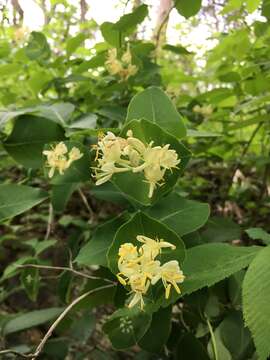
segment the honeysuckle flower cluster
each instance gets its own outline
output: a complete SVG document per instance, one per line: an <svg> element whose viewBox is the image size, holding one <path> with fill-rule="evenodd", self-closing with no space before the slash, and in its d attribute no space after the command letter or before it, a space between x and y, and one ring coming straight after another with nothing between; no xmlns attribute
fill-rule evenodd
<svg viewBox="0 0 270 360"><path fill-rule="evenodd" d="M122 80L126 80L131 76L135 75L137 73L138 69L136 65L132 64L132 57L129 47L127 50L122 56L120 60L118 59L117 54L117 50L118 49L114 48L108 51L108 57L105 63L106 67L108 71L111 75L119 75Z"/></svg>
<svg viewBox="0 0 270 360"><path fill-rule="evenodd" d="M100 185L110 180L114 174L130 171L136 173L143 172L146 181L149 185L149 190L148 197L151 198L156 187L164 185L164 176L166 171L176 168L180 161L175 150L169 149L170 145L168 144L161 146L154 146L154 142L152 140L149 144L145 144L137 138L133 137L133 133L130 129L127 133L127 138L117 137L113 133L109 132L103 137L99 141L97 145L97 153L96 158L98 165L95 170L96 185Z"/></svg>
<svg viewBox="0 0 270 360"><path fill-rule="evenodd" d="M211 105L203 106L195 105L192 110L194 110L192 111L206 117L209 116L213 113L213 109Z"/></svg>
<svg viewBox="0 0 270 360"><path fill-rule="evenodd" d="M66 146L63 142L59 142L54 148L53 146L51 150L44 150L43 153L47 158L47 162L46 164L50 169L48 174L49 178L52 178L55 172L56 169L60 173L58 174L63 175L65 171L66 170L70 167L73 162L81 158L83 155L77 147L73 147L69 152Z"/></svg>
<svg viewBox="0 0 270 360"><path fill-rule="evenodd" d="M119 273L117 275L119 282L124 286L129 285L134 295L129 303L128 307L132 307L139 303L142 310L144 306L144 301L143 297L147 292L150 286L155 284L160 280L161 280L165 289L165 298L169 299L172 285L178 294L181 294L178 284L183 282L185 278L177 260L172 260L163 264L158 260L156 260L156 257L161 254L163 248L169 248L174 251L177 248L172 244L163 240L155 239L155 240L139 234L136 238L142 245L138 247L131 243L125 243L120 246L118 254L119 257L118 264Z"/></svg>

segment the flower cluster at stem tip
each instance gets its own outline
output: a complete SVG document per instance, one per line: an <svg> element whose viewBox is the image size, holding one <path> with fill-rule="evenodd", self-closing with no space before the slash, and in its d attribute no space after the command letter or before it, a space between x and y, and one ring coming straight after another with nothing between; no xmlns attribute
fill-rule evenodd
<svg viewBox="0 0 270 360"><path fill-rule="evenodd" d="M180 294L180 289L177 284L183 282L185 278L177 260L172 260L162 264L156 258L160 253L161 255L162 248L168 248L175 250L176 246L166 241L157 239L155 240L142 235L139 235L135 238L144 245L138 247L131 243L125 243L120 246L118 254L119 257L118 264L119 273L117 275L119 282L123 285L129 285L134 295L129 304L128 307L132 307L139 303L142 310L144 306L143 296L147 293L150 286L155 284L161 279L165 289L165 298L168 299L171 291L171 287L173 286L177 293Z"/></svg>
<svg viewBox="0 0 270 360"><path fill-rule="evenodd" d="M127 51L123 54L120 60L118 59L117 54L117 49L115 48L109 50L108 53L108 57L105 63L106 67L108 71L111 75L118 75L122 80L126 80L131 76L135 75L137 73L138 69L136 65L132 64L132 56L129 47L128 47Z"/></svg>
<svg viewBox="0 0 270 360"><path fill-rule="evenodd" d="M113 174L130 171L134 173L143 172L146 181L149 185L149 190L148 197L151 198L156 187L164 184L164 177L166 170L171 170L178 167L176 166L181 162L175 150L169 149L170 145L168 144L161 146L155 146L153 141L146 145L137 138L133 137L132 131L128 130L126 139L124 138L115 136L112 132L108 132L106 136L102 137L97 144L97 149L96 160L98 161L98 165L95 169L95 173L96 185L100 185L110 180Z"/></svg>
<svg viewBox="0 0 270 360"><path fill-rule="evenodd" d="M81 158L83 155L77 147L73 147L69 152L66 146L63 142L59 142L54 148L53 146L51 150L44 150L43 153L47 158L47 164L46 164L50 169L48 174L49 178L52 178L55 172L56 169L60 173L58 174L63 175L65 171L66 170L70 167L73 162Z"/></svg>

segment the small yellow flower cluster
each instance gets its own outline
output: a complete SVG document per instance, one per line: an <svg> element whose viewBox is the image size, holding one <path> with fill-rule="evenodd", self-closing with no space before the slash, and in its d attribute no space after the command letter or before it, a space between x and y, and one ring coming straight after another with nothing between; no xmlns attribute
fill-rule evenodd
<svg viewBox="0 0 270 360"><path fill-rule="evenodd" d="M122 56L120 61L117 57L117 50L118 49L114 48L108 51L108 57L105 63L106 66L108 71L111 75L119 75L122 80L126 80L131 76L135 75L136 74L138 70L137 66L132 64L132 58L131 53L129 47L127 50Z"/></svg>
<svg viewBox="0 0 270 360"><path fill-rule="evenodd" d="M98 166L95 170L96 185L100 185L111 179L113 174L122 172L131 171L134 173L144 172L145 182L149 183L149 191L148 195L150 199L157 185L163 185L163 181L166 170L171 170L178 167L176 166L181 162L175 150L169 149L170 145L168 143L164 146L153 146L153 141L146 145L137 138L133 137L133 133L130 129L127 133L127 138L117 137L112 133L110 132L98 142L97 149L97 154ZM101 153L101 158L98 157Z"/></svg>
<svg viewBox="0 0 270 360"><path fill-rule="evenodd" d="M155 285L161 279L165 289L165 298L168 299L170 295L171 287L172 285L178 294L180 294L180 290L177 284L183 282L185 277L179 266L179 264L177 260L170 261L161 265L160 261L155 259L161 252L162 248L170 248L175 251L176 246L163 240L155 240L142 235L139 235L135 238L140 242L144 244L138 248L131 243L125 243L120 246L118 254L119 257L118 262L119 273L117 275L119 282L123 285L129 285L134 295L128 306L132 307L140 302L141 310L144 306L143 294L144 296L151 285Z"/></svg>
<svg viewBox="0 0 270 360"><path fill-rule="evenodd" d="M70 167L73 162L81 158L83 155L78 148L74 147L68 152L68 150L66 146L63 142L59 142L55 147L52 147L52 150L44 150L43 153L47 158L47 166L50 168L48 176L51 178L53 177L55 170L59 170L60 175L63 175L65 170L66 170Z"/></svg>
<svg viewBox="0 0 270 360"><path fill-rule="evenodd" d="M211 115L213 113L213 109L211 105L203 106L202 107L198 105L195 105L192 110L196 113L201 114L201 115L206 117Z"/></svg>

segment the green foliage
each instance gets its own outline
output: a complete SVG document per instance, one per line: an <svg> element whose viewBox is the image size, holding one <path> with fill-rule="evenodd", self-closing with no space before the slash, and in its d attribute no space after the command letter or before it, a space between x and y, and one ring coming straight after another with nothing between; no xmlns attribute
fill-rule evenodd
<svg viewBox="0 0 270 360"><path fill-rule="evenodd" d="M167 131L171 134L179 138L185 137L186 133L185 127L181 118L168 97L159 89L155 87L151 87L135 96L131 102L128 108L127 118L126 121L129 121L135 119L140 119L144 118L158 125L163 129Z"/></svg>
<svg viewBox="0 0 270 360"><path fill-rule="evenodd" d="M13 217L26 211L30 209L34 206L47 199L48 195L45 191L27 186L23 185L7 184L0 184L0 220L2 221Z"/></svg>
<svg viewBox="0 0 270 360"><path fill-rule="evenodd" d="M270 247L264 247L251 263L243 282L243 305L244 319L252 334L254 340L258 355L261 360L265 359L266 360L270 353L269 343L267 334L269 333L269 322L265 320L269 318L269 276L270 266L269 261Z"/></svg>

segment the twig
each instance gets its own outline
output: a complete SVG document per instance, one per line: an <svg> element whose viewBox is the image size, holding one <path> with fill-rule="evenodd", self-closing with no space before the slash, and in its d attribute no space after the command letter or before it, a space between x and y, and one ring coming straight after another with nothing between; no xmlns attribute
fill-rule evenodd
<svg viewBox="0 0 270 360"><path fill-rule="evenodd" d="M52 334L55 329L58 325L63 319L72 309L74 306L87 297L98 291L106 289L115 286L115 284L111 284L109 285L105 285L89 291L83 294L74 300L60 315L54 322L50 327L45 335L37 347L34 353L26 354L20 353L15 351L11 349L8 349L0 351L0 355L3 354L7 354L9 353L33 360L37 359L37 358L41 353L46 343Z"/></svg>
<svg viewBox="0 0 270 360"><path fill-rule="evenodd" d="M53 207L51 203L50 202L49 208L49 212L47 226L46 234L45 235L44 240L48 240L49 237L52 229L53 217Z"/></svg>
<svg viewBox="0 0 270 360"><path fill-rule="evenodd" d="M82 200L90 215L92 219L93 219L95 215L93 210L90 205L86 197L80 188L79 187L78 192Z"/></svg>
<svg viewBox="0 0 270 360"><path fill-rule="evenodd" d="M38 264L24 264L22 265L17 265L18 268L34 268L48 270L52 270L67 271L71 272L76 275L89 279L96 280L102 280L111 284L115 284L114 282L108 279L90 275L84 273L76 270L73 268L58 266L36 265Z"/></svg>
<svg viewBox="0 0 270 360"><path fill-rule="evenodd" d="M0 355L11 354L19 356L23 358L29 359L31 357L31 353L30 355L18 352L14 350L10 349L4 349L6 350L1 350L0 353Z"/></svg>

